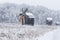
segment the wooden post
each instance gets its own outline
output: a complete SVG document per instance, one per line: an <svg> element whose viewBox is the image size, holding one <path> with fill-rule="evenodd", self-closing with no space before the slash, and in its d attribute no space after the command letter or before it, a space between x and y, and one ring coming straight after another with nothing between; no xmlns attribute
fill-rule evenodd
<svg viewBox="0 0 60 40"><path fill-rule="evenodd" d="M21 15L19 20L22 25L26 24L25 23L25 16Z"/></svg>

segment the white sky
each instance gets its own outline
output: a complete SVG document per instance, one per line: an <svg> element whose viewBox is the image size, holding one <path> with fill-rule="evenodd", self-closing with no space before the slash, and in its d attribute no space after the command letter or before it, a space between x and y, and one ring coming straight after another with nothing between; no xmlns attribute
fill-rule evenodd
<svg viewBox="0 0 60 40"><path fill-rule="evenodd" d="M50 8L48 9L56 10L60 10L60 0L0 0L0 4L4 3L8 3L6 2L10 3L14 3L19 4L23 3L31 5L40 5Z"/></svg>

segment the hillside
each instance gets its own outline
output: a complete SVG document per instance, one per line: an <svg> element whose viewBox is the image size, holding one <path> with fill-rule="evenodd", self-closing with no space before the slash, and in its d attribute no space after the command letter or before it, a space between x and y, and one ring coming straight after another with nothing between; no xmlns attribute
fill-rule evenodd
<svg viewBox="0 0 60 40"><path fill-rule="evenodd" d="M34 6L27 5L25 4L18 5L16 4L7 3L3 4L0 4L0 23L17 23L19 20L19 15L22 10L22 8L25 8L23 9L28 8L28 9L27 13L28 12L34 13L33 14L35 17L35 24L46 24L46 18L48 17L52 17L53 19L53 24L55 24L55 22L60 22L60 11L51 10L43 6L38 6L40 5Z"/></svg>

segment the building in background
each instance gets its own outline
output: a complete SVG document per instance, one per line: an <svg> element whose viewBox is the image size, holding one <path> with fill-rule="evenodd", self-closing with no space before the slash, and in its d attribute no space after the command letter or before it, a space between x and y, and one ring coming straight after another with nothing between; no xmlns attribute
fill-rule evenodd
<svg viewBox="0 0 60 40"><path fill-rule="evenodd" d="M52 25L52 21L53 22L51 17L47 17L46 22L46 24L51 25Z"/></svg>

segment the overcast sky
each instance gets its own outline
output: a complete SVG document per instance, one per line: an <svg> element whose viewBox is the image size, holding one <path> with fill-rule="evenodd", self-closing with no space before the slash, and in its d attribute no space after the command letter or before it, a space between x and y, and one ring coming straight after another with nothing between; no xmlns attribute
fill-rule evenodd
<svg viewBox="0 0 60 40"><path fill-rule="evenodd" d="M38 5L41 5L53 10L60 10L60 0L0 0L0 4L5 3L9 3L22 4L23 3L31 5L36 5L34 6Z"/></svg>

